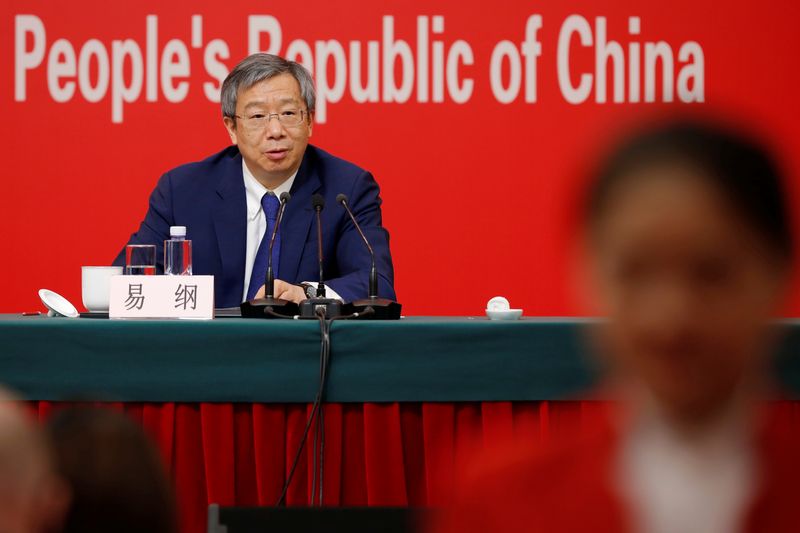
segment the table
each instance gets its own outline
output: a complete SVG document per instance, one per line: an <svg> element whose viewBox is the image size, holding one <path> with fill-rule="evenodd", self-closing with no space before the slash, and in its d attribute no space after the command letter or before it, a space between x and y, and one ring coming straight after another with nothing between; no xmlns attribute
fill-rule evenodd
<svg viewBox="0 0 800 533"><path fill-rule="evenodd" d="M70 402L87 401L127 412L155 438L178 490L183 532L203 532L207 504L270 505L276 500L300 436L318 383L319 329L315 321L264 321L229 318L210 321L129 321L0 315L0 379L28 399L42 419ZM332 327L332 364L326 411L326 455L325 502L331 505L436 505L445 502L456 470L474 448L520 435L533 443L590 418L597 404L580 393L589 387L599 370L585 354L583 332L596 321L583 319L529 319L504 323L478 318L409 318L394 322L336 322ZM786 336L776 358L776 370L793 401L800 390L800 365L792 355L800 349L800 322L785 321ZM309 502L311 454L301 463L287 499L292 506Z"/></svg>
<svg viewBox="0 0 800 533"><path fill-rule="evenodd" d="M250 320L230 318L211 321L141 321L34 317L22 318L5 315L0 318L0 336L6 345L0 354L0 370L5 381L30 399L53 401L88 395L95 399L144 402L247 402L285 403L313 401L318 382L320 332L317 321ZM530 319L514 322L496 322L472 318L410 318L397 321L334 322L332 329L332 362L328 398L332 402L534 401L560 398L585 388L591 381L591 367L583 356L580 328L587 321Z"/></svg>

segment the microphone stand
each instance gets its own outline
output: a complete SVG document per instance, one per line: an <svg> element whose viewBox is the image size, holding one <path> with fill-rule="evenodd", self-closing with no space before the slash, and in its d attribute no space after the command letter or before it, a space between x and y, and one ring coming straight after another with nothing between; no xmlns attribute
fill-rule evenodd
<svg viewBox="0 0 800 533"><path fill-rule="evenodd" d="M374 251L362 229L358 223L348 204L347 195L339 194L336 199L344 208L365 245L371 257L371 266L369 274L368 297L364 299L360 299L345 305L345 314L357 314L356 318L386 320L396 320L400 318L402 305L397 302L389 299L378 297L378 276ZM371 308L373 312L366 312Z"/></svg>
<svg viewBox="0 0 800 533"><path fill-rule="evenodd" d="M242 303L240 307L242 316L246 318L290 318L298 314L298 306L293 302L274 297L274 282L273 257L272 253L274 244L279 231L286 204L291 197L287 191L280 195L280 204L275 225L270 240L268 250L268 264L265 279L265 297Z"/></svg>
<svg viewBox="0 0 800 533"><path fill-rule="evenodd" d="M318 193L312 196L312 205L315 211L316 217L317 234L318 246L317 245L319 268L319 278L315 297L306 299L301 302L299 308L301 318L318 318L321 313L324 318L329 319L343 315L342 310L343 303L340 299L325 298L324 271L324 261L322 241L322 226L321 213L325 203L324 197Z"/></svg>

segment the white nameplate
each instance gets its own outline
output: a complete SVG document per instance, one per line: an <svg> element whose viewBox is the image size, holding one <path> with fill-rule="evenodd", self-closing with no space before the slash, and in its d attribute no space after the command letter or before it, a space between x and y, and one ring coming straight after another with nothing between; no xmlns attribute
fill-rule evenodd
<svg viewBox="0 0 800 533"><path fill-rule="evenodd" d="M177 318L210 319L214 318L214 277L206 275L185 276L145 275L129 276L117 275L110 278L110 318Z"/></svg>

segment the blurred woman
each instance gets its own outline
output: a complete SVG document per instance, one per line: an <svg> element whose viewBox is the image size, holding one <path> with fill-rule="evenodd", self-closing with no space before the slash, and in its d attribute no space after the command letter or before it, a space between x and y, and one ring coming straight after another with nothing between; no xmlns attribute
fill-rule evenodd
<svg viewBox="0 0 800 533"><path fill-rule="evenodd" d="M595 430L556 442L546 450L534 451L524 445L484 457L459 488L456 505L437 528L441 531L607 531L709 533L743 531L797 531L796 507L800 489L800 441L771 403L767 368L776 333L773 319L779 312L789 280L793 253L792 230L780 177L772 160L759 145L742 136L702 123L683 123L660 127L628 141L607 161L590 190L586 211L587 248L594 299L599 314L608 318L592 332L608 369L606 392L615 400L596 421Z"/></svg>

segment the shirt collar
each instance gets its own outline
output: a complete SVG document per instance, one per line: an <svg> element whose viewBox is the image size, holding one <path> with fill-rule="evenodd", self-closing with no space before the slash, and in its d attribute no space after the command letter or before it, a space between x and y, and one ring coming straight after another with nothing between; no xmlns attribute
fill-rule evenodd
<svg viewBox="0 0 800 533"><path fill-rule="evenodd" d="M247 212L248 220L252 221L257 217L262 210L261 201L264 194L270 191L259 182L252 174L243 159L242 161L243 177L246 192ZM297 174L297 170L291 176L280 185L271 191L279 198L283 192L289 192Z"/></svg>

